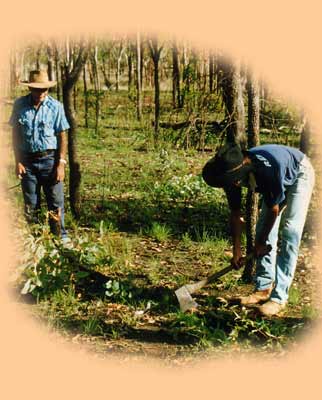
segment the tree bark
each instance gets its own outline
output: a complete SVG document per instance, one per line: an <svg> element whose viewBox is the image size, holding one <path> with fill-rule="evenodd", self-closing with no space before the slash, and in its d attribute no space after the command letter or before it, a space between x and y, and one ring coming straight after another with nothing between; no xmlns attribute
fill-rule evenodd
<svg viewBox="0 0 322 400"><path fill-rule="evenodd" d="M83 69L83 79L84 97L84 115L85 127L87 128L89 127L88 118L89 103L88 98L87 78L86 69L86 64L85 62Z"/></svg>
<svg viewBox="0 0 322 400"><path fill-rule="evenodd" d="M240 71L240 65L237 63L225 63L223 66L223 78L222 82L223 88L223 98L229 123L227 129L227 140L230 142L239 144L242 149L246 149L247 139L245 133L245 114L243 98L243 94Z"/></svg>
<svg viewBox="0 0 322 400"><path fill-rule="evenodd" d="M50 43L48 43L47 46L47 71L49 80L51 81L55 80L54 69L54 60L53 49Z"/></svg>
<svg viewBox="0 0 322 400"><path fill-rule="evenodd" d="M211 52L210 51L209 58L209 92L212 93L214 92L214 54Z"/></svg>
<svg viewBox="0 0 322 400"><path fill-rule="evenodd" d="M172 59L173 63L172 84L172 98L173 108L179 108L180 100L180 73L179 62L178 47L176 42L174 40L172 47Z"/></svg>
<svg viewBox="0 0 322 400"><path fill-rule="evenodd" d="M60 73L60 68L59 57L58 48L55 42L54 47L54 61L56 73L56 82L57 80L56 89L56 95L59 102L61 98L61 80L59 79L61 74Z"/></svg>
<svg viewBox="0 0 322 400"><path fill-rule="evenodd" d="M130 42L129 41L128 50L127 58L128 64L128 92L131 93L132 86L133 82L133 44Z"/></svg>
<svg viewBox="0 0 322 400"><path fill-rule="evenodd" d="M115 74L116 74L116 82L115 89L117 93L119 90L120 83L121 65L122 56L124 51L123 40L121 40L118 48L117 57L117 62Z"/></svg>
<svg viewBox="0 0 322 400"><path fill-rule="evenodd" d="M99 130L100 108L100 82L98 70L98 47L99 46L95 45L93 54L92 55L92 66L94 83L95 97L95 135L99 135Z"/></svg>
<svg viewBox="0 0 322 400"><path fill-rule="evenodd" d="M247 82L248 108L248 148L254 147L260 145L260 133L259 135L260 127L260 90L258 80L249 74ZM246 222L247 256L253 251L255 242L256 227L258 216L258 194L248 189L246 201ZM242 279L246 282L252 282L253 273L255 266L255 259L249 259L246 263L243 273Z"/></svg>
<svg viewBox="0 0 322 400"><path fill-rule="evenodd" d="M77 122L74 108L73 107L73 89L80 75L86 61L88 50L81 44L79 51L78 56L72 68L68 56L65 62L64 69L63 96L63 100L66 116L70 126L68 134L68 149L70 172L69 187L71 212L76 219L80 217L81 202L80 195L81 173L80 163L78 155L77 136Z"/></svg>
<svg viewBox="0 0 322 400"><path fill-rule="evenodd" d="M154 138L155 144L158 139L159 129L160 107L160 93L159 70L159 65L160 57L162 49L162 45L160 48L159 46L157 38L153 38L153 39L149 41L150 52L154 67L154 101L155 105L154 122Z"/></svg>
<svg viewBox="0 0 322 400"><path fill-rule="evenodd" d="M300 150L305 154L309 156L310 156L311 152L311 136L312 136L310 124L306 116L304 114L302 120L303 122L300 140Z"/></svg>
<svg viewBox="0 0 322 400"><path fill-rule="evenodd" d="M142 66L141 59L141 39L140 34L141 33L137 32L136 43L136 96L137 94L136 101L137 117L138 121L142 121L142 81L141 64Z"/></svg>

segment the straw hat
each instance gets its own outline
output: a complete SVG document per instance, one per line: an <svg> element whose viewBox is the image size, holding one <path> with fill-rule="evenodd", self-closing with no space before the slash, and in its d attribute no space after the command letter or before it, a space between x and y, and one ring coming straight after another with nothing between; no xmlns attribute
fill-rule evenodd
<svg viewBox="0 0 322 400"><path fill-rule="evenodd" d="M21 85L26 86L33 88L46 89L54 86L58 83L55 81L49 81L47 72L44 70L33 70L35 71L30 71L29 76L29 80L27 81L20 81Z"/></svg>

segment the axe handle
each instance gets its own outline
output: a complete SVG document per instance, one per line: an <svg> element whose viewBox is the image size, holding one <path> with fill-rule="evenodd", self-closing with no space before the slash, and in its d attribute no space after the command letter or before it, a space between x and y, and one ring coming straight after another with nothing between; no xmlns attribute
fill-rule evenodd
<svg viewBox="0 0 322 400"><path fill-rule="evenodd" d="M235 269L234 266L230 265L226 267L209 276L206 280L206 284L213 282L222 276L231 271ZM252 259L254 255L252 251L250 254L246 256L245 261L246 262L251 259Z"/></svg>

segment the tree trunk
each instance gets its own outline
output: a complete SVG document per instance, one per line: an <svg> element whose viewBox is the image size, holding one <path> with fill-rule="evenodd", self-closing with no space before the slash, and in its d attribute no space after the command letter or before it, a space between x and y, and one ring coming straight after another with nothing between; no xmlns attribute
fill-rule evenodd
<svg viewBox="0 0 322 400"><path fill-rule="evenodd" d="M149 43L151 55L153 61L154 67L154 101L155 105L154 122L154 142L156 143L158 139L159 129L160 106L160 93L159 70L159 65L160 55L163 47L159 47L157 38L153 38Z"/></svg>
<svg viewBox="0 0 322 400"><path fill-rule="evenodd" d="M61 80L59 79L60 75L60 71L59 56L57 45L55 43L54 48L54 61L56 73L56 79L57 83L56 88L56 95L59 102L61 98Z"/></svg>
<svg viewBox="0 0 322 400"><path fill-rule="evenodd" d="M54 58L52 46L48 42L47 49L47 71L49 80L51 81L55 80L54 71Z"/></svg>
<svg viewBox="0 0 322 400"><path fill-rule="evenodd" d="M124 41L121 41L118 49L117 58L117 62L115 74L116 74L116 84L115 89L117 93L119 90L120 83L121 65L122 56L124 51L123 42Z"/></svg>
<svg viewBox="0 0 322 400"><path fill-rule="evenodd" d="M312 136L310 124L306 116L304 114L302 119L303 123L301 132L300 143L300 150L305 154L309 156L310 156L311 152L311 136Z"/></svg>
<svg viewBox="0 0 322 400"><path fill-rule="evenodd" d="M36 69L39 70L41 69L41 64L40 60L41 56L41 46L40 44L36 52Z"/></svg>
<svg viewBox="0 0 322 400"><path fill-rule="evenodd" d="M98 47L96 44L94 48L94 53L92 56L92 66L94 82L95 98L95 135L99 135L99 129L100 109L100 81L98 71Z"/></svg>
<svg viewBox="0 0 322 400"><path fill-rule="evenodd" d="M65 61L63 91L63 100L66 116L70 126L68 134L68 149L70 172L69 186L70 198L70 204L72 213L75 218L79 218L80 214L81 204L80 192L81 174L80 163L78 155L77 136L77 123L74 109L73 108L73 89L80 75L86 61L87 53L87 49L81 45L78 56L72 69L68 57Z"/></svg>
<svg viewBox="0 0 322 400"><path fill-rule="evenodd" d="M178 48L176 42L174 42L172 48L173 71L172 78L172 96L173 108L179 108L181 94L180 93L180 74L179 63Z"/></svg>
<svg viewBox="0 0 322 400"><path fill-rule="evenodd" d="M133 54L131 42L128 47L128 53L127 57L128 63L128 92L131 93L133 78Z"/></svg>
<svg viewBox="0 0 322 400"><path fill-rule="evenodd" d="M84 97L84 115L85 127L87 128L89 127L88 118L88 112L89 108L88 95L87 81L86 68L86 64L85 62L83 69L83 79Z"/></svg>
<svg viewBox="0 0 322 400"><path fill-rule="evenodd" d="M226 114L228 118L227 137L228 142L236 143L239 144L242 149L245 149L247 142L245 132L245 114L243 98L243 94L239 64L225 63L223 67L223 78L222 82L223 88L223 98L226 110Z"/></svg>
<svg viewBox="0 0 322 400"><path fill-rule="evenodd" d="M248 108L248 148L254 147L260 145L260 136L259 132L260 128L260 97L259 93L260 91L258 82L254 77L249 75L247 82ZM258 194L248 189L246 203L246 227L247 249L247 256L253 251L255 242L256 227L258 216ZM255 266L255 261L251 259L246 262L242 278L246 282L252 282L253 273Z"/></svg>
<svg viewBox="0 0 322 400"><path fill-rule="evenodd" d="M209 58L209 89L210 93L213 93L214 91L214 54L211 52L210 51Z"/></svg>
<svg viewBox="0 0 322 400"><path fill-rule="evenodd" d="M141 60L141 41L140 34L138 31L137 35L136 44L136 96L137 94L136 101L137 117L138 121L141 121L142 117L142 87Z"/></svg>
<svg viewBox="0 0 322 400"><path fill-rule="evenodd" d="M11 94L14 94L19 81L18 62L17 58L18 58L16 49L13 49L11 53L10 62L10 90Z"/></svg>

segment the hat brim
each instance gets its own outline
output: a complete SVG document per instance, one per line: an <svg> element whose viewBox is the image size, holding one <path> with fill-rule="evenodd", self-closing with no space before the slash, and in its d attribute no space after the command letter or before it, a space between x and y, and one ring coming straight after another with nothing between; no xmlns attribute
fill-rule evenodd
<svg viewBox="0 0 322 400"><path fill-rule="evenodd" d="M56 86L57 82L55 81L51 81L44 83L40 83L30 82L30 83L25 81L21 81L20 83L22 86L26 86L32 88L44 89L49 88Z"/></svg>
<svg viewBox="0 0 322 400"><path fill-rule="evenodd" d="M250 164L245 164L240 168L234 171L224 173L224 174L217 175L215 170L211 164L206 164L202 172L203 178L208 185L215 187L221 187L219 188L228 187L234 185L236 182L241 181L246 178L249 172L251 171L252 167Z"/></svg>

